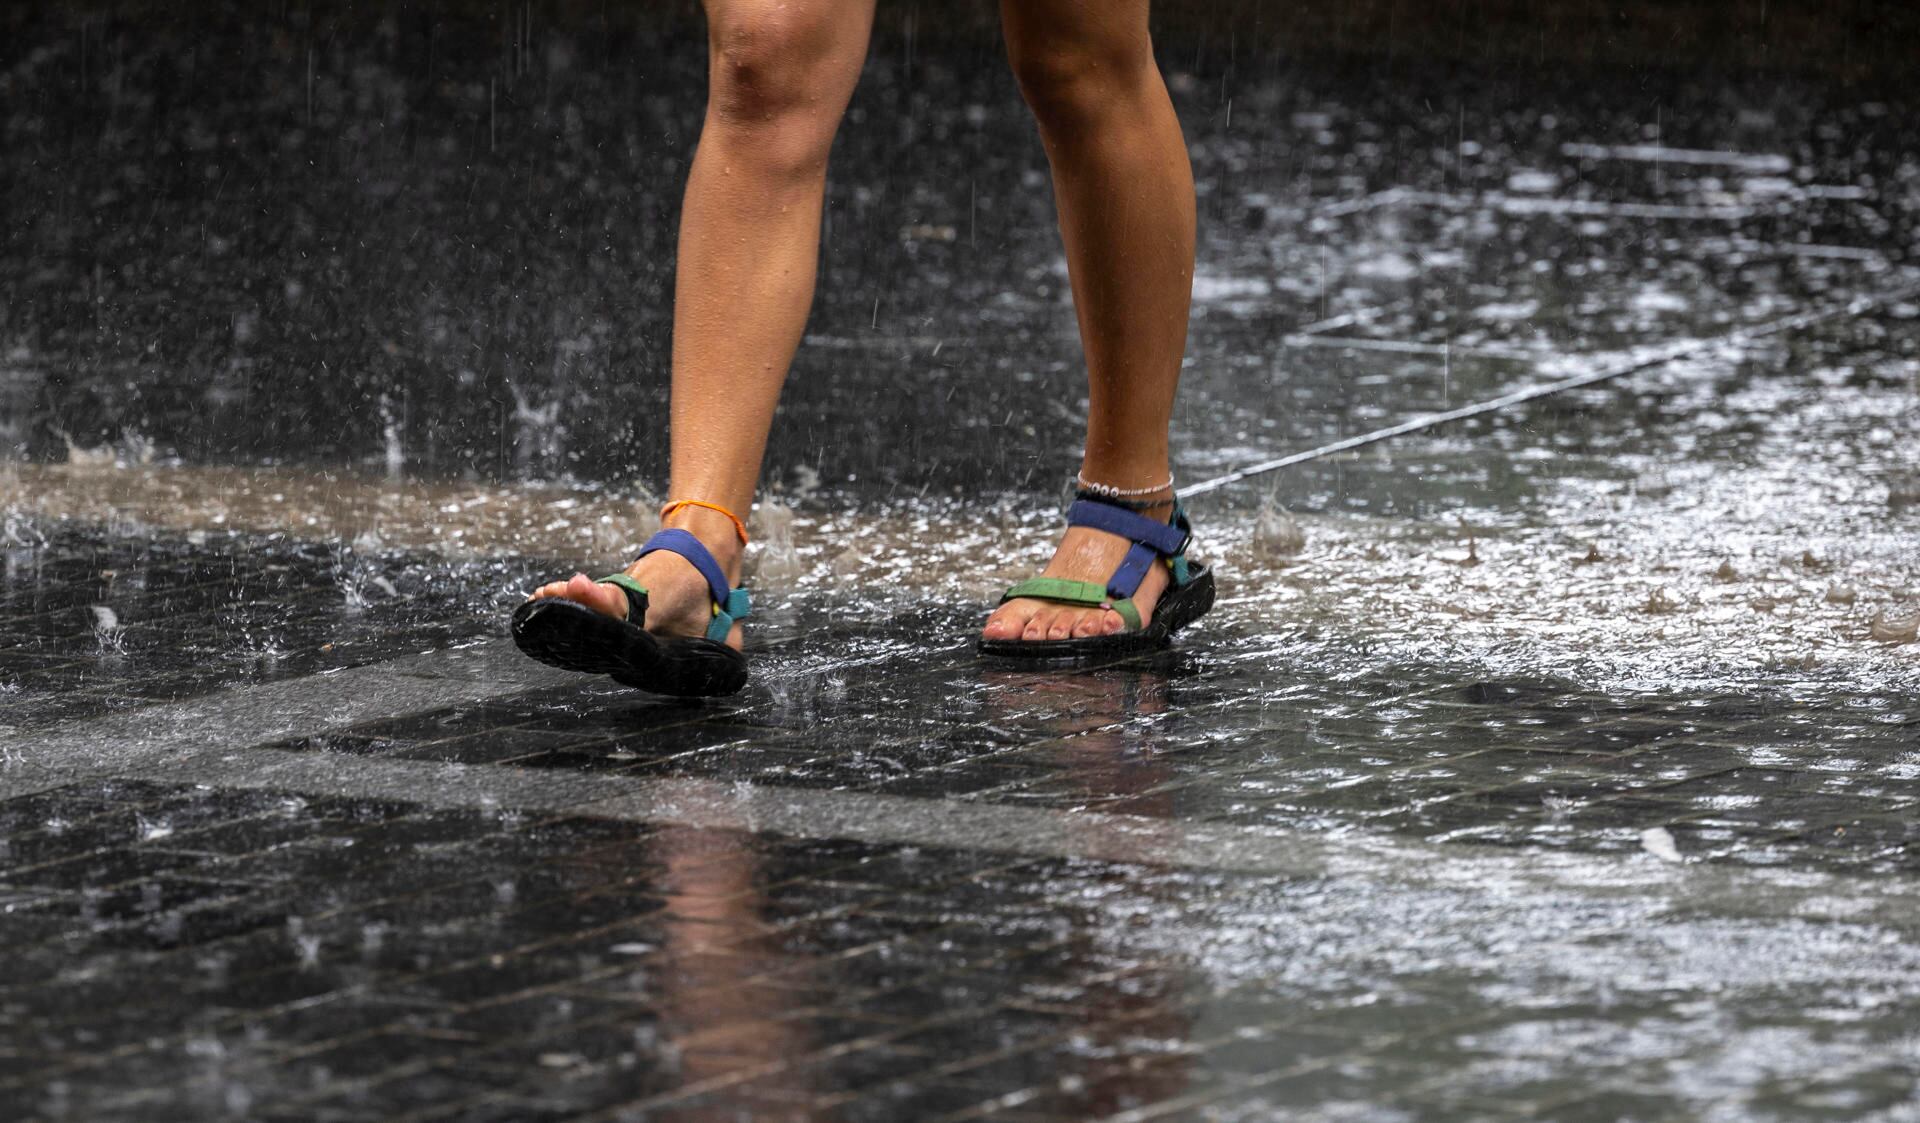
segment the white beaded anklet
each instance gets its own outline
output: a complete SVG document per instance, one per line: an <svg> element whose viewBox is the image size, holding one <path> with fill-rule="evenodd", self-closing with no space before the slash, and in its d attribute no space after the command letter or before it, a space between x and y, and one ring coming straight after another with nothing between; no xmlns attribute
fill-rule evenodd
<svg viewBox="0 0 1920 1123"><path fill-rule="evenodd" d="M1124 489L1111 485L1088 481L1080 473L1076 473L1075 482L1077 488L1097 495L1114 498L1127 498L1151 495L1174 489L1175 479L1171 474L1164 484L1151 487L1135 489Z"/></svg>

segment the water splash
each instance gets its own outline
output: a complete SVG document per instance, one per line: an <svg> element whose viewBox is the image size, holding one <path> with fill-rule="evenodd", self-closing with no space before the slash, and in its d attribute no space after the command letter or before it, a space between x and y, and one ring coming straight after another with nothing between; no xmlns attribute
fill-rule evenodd
<svg viewBox="0 0 1920 1123"><path fill-rule="evenodd" d="M404 445L404 422L402 414L394 408L391 397L385 393L379 397L378 411L382 426L382 437L386 477L390 480L397 481L405 476L406 456Z"/></svg>
<svg viewBox="0 0 1920 1123"><path fill-rule="evenodd" d="M316 969L320 962L320 953L323 942L322 936L306 931L304 919L298 916L289 915L286 921L287 935L295 950L299 967L304 970Z"/></svg>
<svg viewBox="0 0 1920 1123"><path fill-rule="evenodd" d="M1904 644L1916 642L1920 637L1920 608L1909 611L1883 610L1875 615L1870 623L1869 632L1872 639L1877 642L1892 644Z"/></svg>
<svg viewBox="0 0 1920 1123"><path fill-rule="evenodd" d="M776 585L790 582L799 576L805 568L794 542L794 511L776 499L769 497L756 505L753 513L755 548L749 559L753 577L759 581Z"/></svg>
<svg viewBox="0 0 1920 1123"><path fill-rule="evenodd" d="M516 405L511 418L513 424L512 441L515 472L523 478L559 464L564 456L566 427L560 418L563 403L559 398L537 405L519 385L509 387Z"/></svg>
<svg viewBox="0 0 1920 1123"><path fill-rule="evenodd" d="M336 546L331 550L335 583L341 592L344 608L351 613L362 612L372 601L371 593L376 591L391 599L400 597L399 591L391 580L373 569L374 563L368 559L354 546Z"/></svg>
<svg viewBox="0 0 1920 1123"><path fill-rule="evenodd" d="M1252 539L1253 548L1267 558L1288 557L1301 553L1307 544L1305 534L1297 520L1283 507L1278 504L1274 495L1270 492L1263 501L1256 518Z"/></svg>
<svg viewBox="0 0 1920 1123"><path fill-rule="evenodd" d="M125 653L125 630L113 608L105 605L92 605L90 609L93 619L97 653L106 656L117 656Z"/></svg>
<svg viewBox="0 0 1920 1123"><path fill-rule="evenodd" d="M1681 863L1686 861L1678 849L1673 835L1666 828L1655 827L1642 830L1639 837L1642 849L1662 861L1672 863Z"/></svg>

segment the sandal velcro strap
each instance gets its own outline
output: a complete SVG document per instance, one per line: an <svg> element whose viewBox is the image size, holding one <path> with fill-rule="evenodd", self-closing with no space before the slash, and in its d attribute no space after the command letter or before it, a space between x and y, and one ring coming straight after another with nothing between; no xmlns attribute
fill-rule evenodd
<svg viewBox="0 0 1920 1123"><path fill-rule="evenodd" d="M691 533L680 529L670 528L659 531L648 540L639 553L640 558L656 551L672 552L682 557L695 567L708 584L713 614L705 636L716 642L725 642L734 623L750 615L750 600L746 588L729 588L724 571L708 549Z"/></svg>
<svg viewBox="0 0 1920 1123"><path fill-rule="evenodd" d="M1079 499L1069 509L1068 525L1087 527L1126 538L1134 544L1107 583L1106 592L1114 599L1131 598L1155 562L1163 557L1171 558L1183 555L1190 541L1190 529L1184 518L1177 514L1173 524L1162 523L1137 513L1091 499Z"/></svg>
<svg viewBox="0 0 1920 1123"><path fill-rule="evenodd" d="M1171 556L1185 553L1190 535L1185 527L1160 522L1140 514L1092 500L1082 499L1073 503L1068 512L1069 526L1082 526L1114 534L1150 548L1160 555Z"/></svg>
<svg viewBox="0 0 1920 1123"><path fill-rule="evenodd" d="M1052 577L1035 578L1012 586L1002 598L1002 603L1019 598L1032 598L1088 607L1108 608L1121 616L1130 632L1143 630L1143 618L1131 599L1154 564L1165 558L1176 587L1186 585L1192 576L1184 554L1191 541L1191 524L1175 502L1172 523L1164 523L1085 494L1069 507L1068 525L1090 528L1123 537L1133 543L1122 562L1105 584Z"/></svg>
<svg viewBox="0 0 1920 1123"><path fill-rule="evenodd" d="M708 549L690 532L679 529L663 529L654 534L643 546L638 556L642 558L653 552L664 550L681 556L694 566L709 585L711 599L717 604L724 604L731 593L724 571Z"/></svg>
<svg viewBox="0 0 1920 1123"><path fill-rule="evenodd" d="M1038 577L1021 582L1011 587L1002 598L1002 603L1014 599L1028 597L1095 607L1101 606L1109 600L1104 586L1097 583L1052 577Z"/></svg>
<svg viewBox="0 0 1920 1123"><path fill-rule="evenodd" d="M713 606L713 615L706 633L708 639L724 643L734 623L750 615L750 604L747 590L743 587L731 590L724 604L716 601Z"/></svg>
<svg viewBox="0 0 1920 1123"><path fill-rule="evenodd" d="M613 585L622 588L627 594L627 620L639 626L642 621L635 618L637 608L643 618L648 595L648 589L628 573L620 572L598 579L596 583Z"/></svg>
<svg viewBox="0 0 1920 1123"><path fill-rule="evenodd" d="M1032 598L1076 605L1111 609L1120 615L1130 631L1139 631L1142 626L1142 618L1130 597L1112 597L1106 588L1096 583L1050 577L1040 577L1021 582L1010 588L1002 598L1002 603L1017 598Z"/></svg>

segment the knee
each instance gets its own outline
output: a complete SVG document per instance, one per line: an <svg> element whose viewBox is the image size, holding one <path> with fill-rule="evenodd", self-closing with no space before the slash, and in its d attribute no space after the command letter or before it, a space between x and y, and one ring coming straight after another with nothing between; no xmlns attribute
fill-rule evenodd
<svg viewBox="0 0 1920 1123"><path fill-rule="evenodd" d="M756 10L714 20L710 27L709 122L729 129L754 131L755 152L771 161L803 165L824 161L852 84L831 27L819 19L792 12L797 5L739 5ZM852 72L857 76L859 58L851 59Z"/></svg>
<svg viewBox="0 0 1920 1123"><path fill-rule="evenodd" d="M1055 132L1080 128L1132 103L1158 77L1150 47L1144 41L1023 47L1010 44L1010 62L1025 99L1043 130Z"/></svg>

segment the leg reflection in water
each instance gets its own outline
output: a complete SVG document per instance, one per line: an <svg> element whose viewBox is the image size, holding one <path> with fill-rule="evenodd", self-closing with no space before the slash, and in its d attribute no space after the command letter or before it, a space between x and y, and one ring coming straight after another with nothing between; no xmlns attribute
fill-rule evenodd
<svg viewBox="0 0 1920 1123"><path fill-rule="evenodd" d="M1193 972L1175 953L1142 951L1136 928L1177 907L1175 874L1156 864L1156 835L1134 823L1085 847L1122 860L1089 861L871 843L808 842L729 830L662 826L647 836L644 864L661 896L660 941L640 977L644 1001L660 1016L660 1046L675 1066L666 1084L672 1119L926 1119L1017 1092L1026 1109L1059 1118L1090 1118L1180 1094L1192 1079L1193 1061L1178 1045L1192 1035ZM1047 711L1074 715L1031 752L1055 771L1060 787L1088 806L1123 805L1137 817L1165 810L1168 769L1142 749L1137 729L1169 705L1169 680L1150 672L1062 679L1036 698ZM1013 676L988 692L1015 726L1030 721L1037 694ZM1113 832L1092 819L1076 829Z"/></svg>

